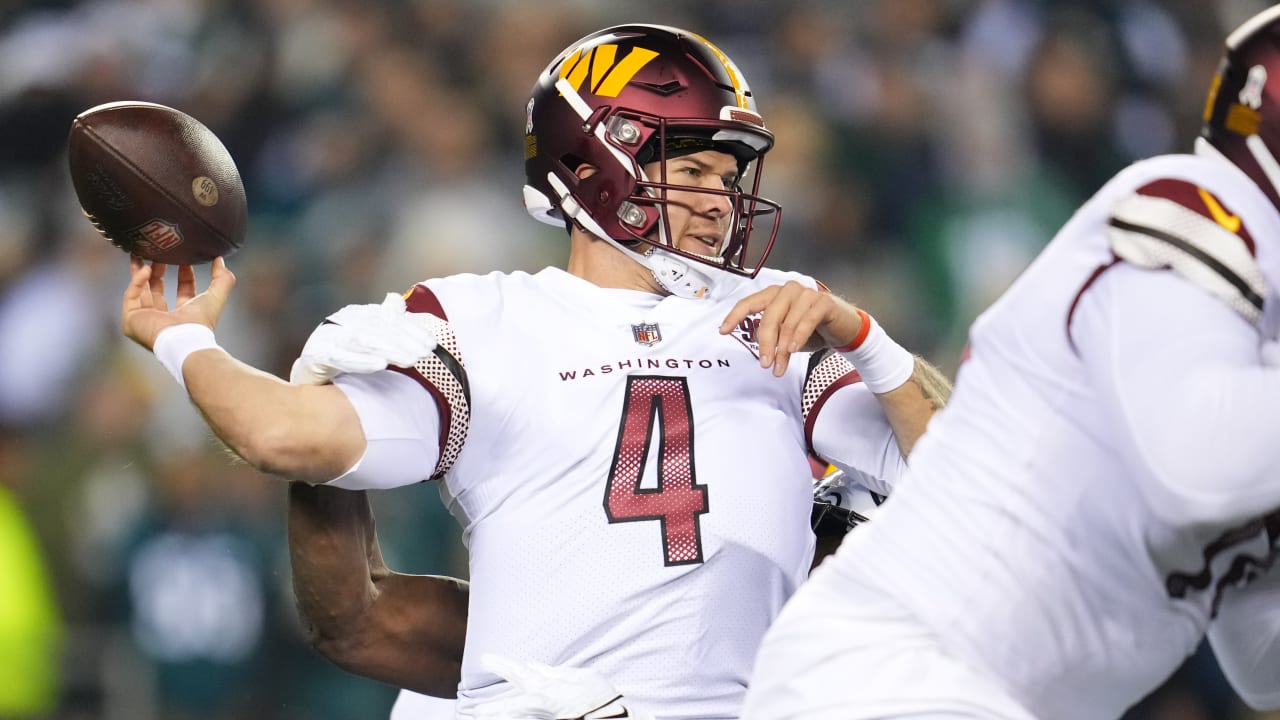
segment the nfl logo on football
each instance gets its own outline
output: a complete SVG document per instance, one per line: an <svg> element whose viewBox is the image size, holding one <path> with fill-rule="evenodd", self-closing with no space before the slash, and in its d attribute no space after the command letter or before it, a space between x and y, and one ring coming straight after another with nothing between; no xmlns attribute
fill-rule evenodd
<svg viewBox="0 0 1280 720"><path fill-rule="evenodd" d="M130 230L126 233L131 243L150 251L161 251L170 249L182 243L182 237L177 225L160 219L154 219L141 226Z"/></svg>
<svg viewBox="0 0 1280 720"><path fill-rule="evenodd" d="M661 335L659 327L656 323L632 324L633 338L638 343L647 346L652 346L661 341Z"/></svg>

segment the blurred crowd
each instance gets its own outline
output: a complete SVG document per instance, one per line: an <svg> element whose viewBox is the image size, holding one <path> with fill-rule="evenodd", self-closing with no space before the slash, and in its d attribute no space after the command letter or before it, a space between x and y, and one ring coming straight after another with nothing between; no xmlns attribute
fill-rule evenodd
<svg viewBox="0 0 1280 720"><path fill-rule="evenodd" d="M242 172L252 216L246 246L228 260L240 281L218 338L235 355L281 377L323 314L350 302L374 302L425 277L468 271L538 269L567 255L564 233L529 220L521 207L523 109L535 76L565 45L594 29L619 22L654 22L692 28L718 43L744 71L779 142L766 161L765 195L782 202L785 220L770 265L809 272L874 314L902 342L953 373L970 322L1014 277L1082 200L1123 165L1147 155L1189 149L1226 31L1268 3L1250 0L537 0L9 0L0 11L0 718L108 718L198 720L384 718L395 689L346 675L305 647L293 606L284 546L284 484L236 463L217 445L177 386L145 352L120 338L118 312L128 262L81 217L66 171L65 136L76 113L103 102L133 98L172 105L200 119L222 137ZM466 574L456 526L429 484L374 497L387 563L401 571ZM1132 720L1256 719L1239 706L1208 655L1201 653L1130 715Z"/></svg>

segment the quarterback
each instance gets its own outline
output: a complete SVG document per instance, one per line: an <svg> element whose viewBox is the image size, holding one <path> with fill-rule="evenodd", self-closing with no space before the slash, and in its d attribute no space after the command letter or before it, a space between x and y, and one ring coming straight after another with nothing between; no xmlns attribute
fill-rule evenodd
<svg viewBox="0 0 1280 720"><path fill-rule="evenodd" d="M197 295L191 268L179 268L177 306L167 308L162 268L135 259L123 309L124 333L155 353L226 444L257 468L297 481L353 489L389 488L435 479L469 546L470 584L463 612L456 584L440 591L441 621L391 683L439 695L457 694L460 715L506 693L514 679L481 661L495 655L535 668L585 668L610 679L627 697L663 718L737 718L759 639L806 575L813 557L811 452L886 491L936 408L937 373L892 341L872 317L806 276L762 267L776 234L781 208L758 194L764 159L774 142L740 69L704 37L670 27L635 25L604 29L575 42L540 73L526 107L524 206L538 219L568 230L568 264L534 273L459 275L426 280L378 305L351 305L331 315L304 349L291 383L257 372L218 348L212 331L235 281L221 260L215 261L208 289ZM374 348L373 360L328 336L347 331Z"/></svg>

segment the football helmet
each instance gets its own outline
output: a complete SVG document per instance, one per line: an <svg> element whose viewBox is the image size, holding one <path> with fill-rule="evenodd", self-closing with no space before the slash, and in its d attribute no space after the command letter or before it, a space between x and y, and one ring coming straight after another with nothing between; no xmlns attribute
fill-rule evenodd
<svg viewBox="0 0 1280 720"><path fill-rule="evenodd" d="M623 25L597 31L572 44L539 75L525 111L526 208L536 219L563 227L575 222L588 232L622 249L642 243L649 245L643 254L627 253L650 269L663 288L686 297L704 297L718 274L709 267L750 278L758 272L776 237L781 207L758 195L764 156L775 140L757 111L755 100L740 70L719 48L700 36L682 29L653 25ZM668 191L703 192L729 197L733 211L716 256L683 251L674 246L667 214ZM670 185L665 176L665 160L709 148L730 153L738 160L740 181L736 187L717 190ZM757 229L767 232L763 249L748 260L748 243ZM647 177L643 166L654 161L664 163L658 177ZM583 163L593 166L597 172L581 179L576 172Z"/></svg>
<svg viewBox="0 0 1280 720"><path fill-rule="evenodd" d="M1207 95L1200 138L1197 142L1198 152L1211 152L1215 150L1246 173L1267 195L1276 207L1280 209L1280 165L1276 154L1280 149L1280 4L1261 12L1245 22L1228 36L1224 54Z"/></svg>

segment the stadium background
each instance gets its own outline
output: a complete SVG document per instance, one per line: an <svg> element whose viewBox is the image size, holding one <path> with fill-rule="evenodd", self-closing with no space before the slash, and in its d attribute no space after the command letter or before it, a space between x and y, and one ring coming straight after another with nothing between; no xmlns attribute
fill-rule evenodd
<svg viewBox="0 0 1280 720"><path fill-rule="evenodd" d="M64 141L76 112L109 99L143 99L173 105L203 120L224 139L243 172L252 216L247 246L229 261L241 281L218 336L228 350L281 376L321 315L348 302L373 302L422 278L456 272L543 267L565 257L563 235L527 219L519 203L524 104L535 73L566 44L596 27L627 21L663 22L696 29L719 43L746 73L779 144L767 160L766 195L783 202L786 220L771 264L809 272L874 312L893 334L952 373L969 322L1027 262L1082 199L1133 158L1189 148L1225 31L1266 4L1250 0L789 0L615 1L609 0L98 0L51 2L0 2L0 717L202 720L384 718L395 690L342 673L302 645L288 584L282 484L231 462L213 443L176 385L118 332L118 307L128 265L80 216L65 171ZM402 571L466 573L456 530L429 486L379 494L374 502L388 562ZM1131 716L1143 720L1257 719L1237 705L1209 656L1202 652Z"/></svg>

